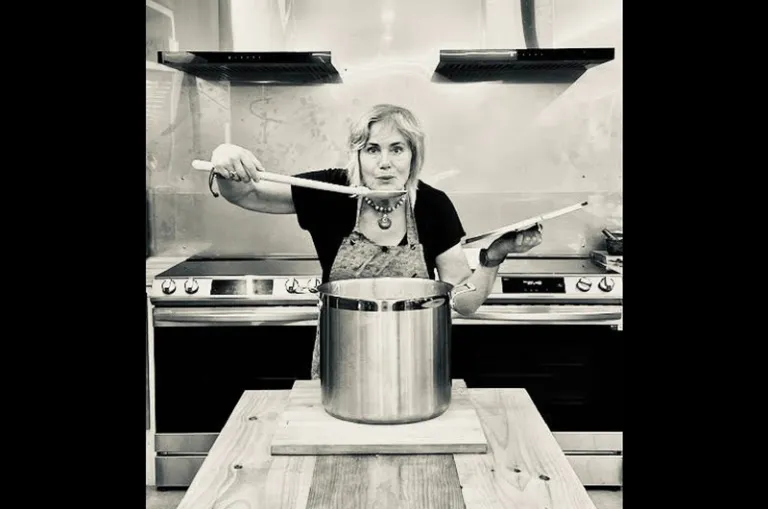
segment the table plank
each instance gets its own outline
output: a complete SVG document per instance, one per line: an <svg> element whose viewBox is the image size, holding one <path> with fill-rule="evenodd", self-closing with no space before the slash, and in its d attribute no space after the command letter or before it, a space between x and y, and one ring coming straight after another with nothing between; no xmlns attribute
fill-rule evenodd
<svg viewBox="0 0 768 509"><path fill-rule="evenodd" d="M451 454L431 454L427 455L370 455L324 456L318 459L306 509L395 509L464 509L464 504L454 463Z"/></svg>
<svg viewBox="0 0 768 509"><path fill-rule="evenodd" d="M455 462L467 509L595 509L594 505L525 389L469 389L470 393L479 415L489 444L489 450L486 454L454 455Z"/></svg>
<svg viewBox="0 0 768 509"><path fill-rule="evenodd" d="M315 465L315 456L296 456L272 457L270 453L270 443L280 416L288 399L289 391L245 391L209 452L205 461L177 509L216 509L221 508L254 509L259 508L282 509L305 509Z"/></svg>

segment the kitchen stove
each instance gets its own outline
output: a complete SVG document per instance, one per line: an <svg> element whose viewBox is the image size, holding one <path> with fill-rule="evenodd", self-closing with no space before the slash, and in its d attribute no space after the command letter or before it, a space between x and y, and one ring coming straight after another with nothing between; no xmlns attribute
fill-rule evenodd
<svg viewBox="0 0 768 509"><path fill-rule="evenodd" d="M314 256L287 254L257 256L238 253L202 252L155 276L150 292L151 308L150 346L153 362L152 427L155 438L155 472L157 487L187 487L244 390L290 389L296 380L308 379L319 309L316 290L321 278L320 264ZM451 347L452 378L463 378L469 387L525 387L585 486L621 486L623 399L622 275L596 264L587 257L523 257L508 258L501 266L488 299L470 317L453 313ZM477 250L465 249L471 267L477 266Z"/></svg>

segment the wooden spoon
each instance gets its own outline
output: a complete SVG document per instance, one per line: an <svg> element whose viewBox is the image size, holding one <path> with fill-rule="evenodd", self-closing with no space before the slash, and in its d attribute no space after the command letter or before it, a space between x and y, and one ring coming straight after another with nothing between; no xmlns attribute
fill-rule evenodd
<svg viewBox="0 0 768 509"><path fill-rule="evenodd" d="M406 190L372 190L364 186L347 186L327 183L296 177L266 172L259 172L259 177L264 180L302 187L341 193L356 196L393 197L404 194ZM210 171L214 168L210 161L192 160L192 167L197 170L206 171ZM255 181L251 180L255 185Z"/></svg>

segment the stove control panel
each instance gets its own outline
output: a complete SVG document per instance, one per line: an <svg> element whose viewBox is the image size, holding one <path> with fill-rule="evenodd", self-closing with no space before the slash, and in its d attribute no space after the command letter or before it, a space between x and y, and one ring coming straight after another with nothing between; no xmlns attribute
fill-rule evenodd
<svg viewBox="0 0 768 509"><path fill-rule="evenodd" d="M491 294L502 295L525 295L572 296L578 298L579 296L598 297L602 296L620 298L622 293L621 275L616 274L604 275L597 274L580 276L500 276Z"/></svg>
<svg viewBox="0 0 768 509"><path fill-rule="evenodd" d="M295 276L199 277L163 278L154 280L150 296L158 301L242 301L258 303L290 302L312 303L317 300L317 289L321 283L320 276L299 275ZM489 298L493 301L518 300L567 300L622 299L622 279L620 274L558 275L500 275L494 284Z"/></svg>
<svg viewBox="0 0 768 509"><path fill-rule="evenodd" d="M154 280L151 292L153 298L160 300L200 300L204 299L269 301L271 299L286 298L292 301L299 300L317 300L317 288L321 283L321 278L317 276L255 277L223 277L207 277L169 278Z"/></svg>

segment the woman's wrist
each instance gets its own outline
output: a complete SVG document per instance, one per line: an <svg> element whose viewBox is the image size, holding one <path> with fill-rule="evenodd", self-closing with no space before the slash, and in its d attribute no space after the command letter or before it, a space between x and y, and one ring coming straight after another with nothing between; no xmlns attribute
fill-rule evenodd
<svg viewBox="0 0 768 509"><path fill-rule="evenodd" d="M481 266L491 268L499 266L506 259L506 255L502 256L499 256L489 249L481 249L479 255L479 262Z"/></svg>
<svg viewBox="0 0 768 509"><path fill-rule="evenodd" d="M251 195L255 192L255 188L251 182L234 181L229 179L221 178L217 179L219 186L219 190L223 196L229 201L239 201Z"/></svg>

